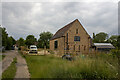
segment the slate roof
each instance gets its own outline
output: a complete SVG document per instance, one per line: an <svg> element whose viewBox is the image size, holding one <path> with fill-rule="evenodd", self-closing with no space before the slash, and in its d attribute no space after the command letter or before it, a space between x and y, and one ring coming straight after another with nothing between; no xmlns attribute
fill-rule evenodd
<svg viewBox="0 0 120 80"><path fill-rule="evenodd" d="M94 43L94 47L95 46L98 48L116 48L110 43Z"/></svg>
<svg viewBox="0 0 120 80"><path fill-rule="evenodd" d="M50 40L56 39L62 37L67 30L71 27L74 22L78 20L77 18L76 20L75 20L72 22L68 24L62 28L58 30L55 34Z"/></svg>

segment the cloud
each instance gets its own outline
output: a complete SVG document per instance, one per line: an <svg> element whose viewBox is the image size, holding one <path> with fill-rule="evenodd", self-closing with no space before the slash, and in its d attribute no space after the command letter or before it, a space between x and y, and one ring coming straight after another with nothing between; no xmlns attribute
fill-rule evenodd
<svg viewBox="0 0 120 80"><path fill-rule="evenodd" d="M20 3L16 2L12 3L8 2L10 3L3 3L2 6L2 22L3 26L7 28L9 34L14 36L15 39L19 39L21 37L26 38L27 35L31 34L35 35L35 37L39 38L39 35L41 32L48 31L52 32L54 34L56 31L77 18L82 24L87 31L91 36L93 32L97 33L102 31L106 32L111 35L113 34L117 34L118 28L117 20L118 14L117 16L118 11L117 7L117 3L109 2L94 2L90 3L86 2L46 2L34 3L26 2Z"/></svg>

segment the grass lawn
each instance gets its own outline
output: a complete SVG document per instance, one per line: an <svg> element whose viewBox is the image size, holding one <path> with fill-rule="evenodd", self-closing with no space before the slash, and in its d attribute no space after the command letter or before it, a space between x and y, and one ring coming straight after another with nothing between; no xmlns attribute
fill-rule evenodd
<svg viewBox="0 0 120 80"><path fill-rule="evenodd" d="M29 71L31 75L31 78L74 78L89 79L91 78L104 79L117 78L118 73L117 64L117 59L113 57L112 56L107 54L108 55L104 54L106 55L97 55L97 57L91 56L90 56L80 57L82 56L76 57L75 61L71 61L63 60L59 57L54 57L53 55L39 56L30 56L26 55L25 57L28 65ZM109 63L110 62L112 63Z"/></svg>
<svg viewBox="0 0 120 80"><path fill-rule="evenodd" d="M6 79L4 80L9 79L13 80L14 76L15 78L16 70L16 62L17 62L16 58L14 58L12 63L11 64L2 74L2 80Z"/></svg>

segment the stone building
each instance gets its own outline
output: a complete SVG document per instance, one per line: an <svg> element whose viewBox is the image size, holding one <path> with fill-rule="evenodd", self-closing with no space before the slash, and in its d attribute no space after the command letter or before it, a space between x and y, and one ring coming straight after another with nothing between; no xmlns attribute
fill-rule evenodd
<svg viewBox="0 0 120 80"><path fill-rule="evenodd" d="M77 18L76 20L75 20L72 22L68 24L62 28L57 31L50 40L50 50L54 51L58 54L63 54L70 53L74 54L73 53L77 54L84 53L88 53L90 49L92 44L90 35L88 34L81 24Z"/></svg>

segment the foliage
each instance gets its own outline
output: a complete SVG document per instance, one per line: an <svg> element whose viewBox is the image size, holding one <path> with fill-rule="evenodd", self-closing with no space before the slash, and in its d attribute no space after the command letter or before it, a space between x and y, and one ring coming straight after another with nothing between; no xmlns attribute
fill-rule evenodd
<svg viewBox="0 0 120 80"><path fill-rule="evenodd" d="M116 63L117 61L115 57L114 59L111 55L107 54L103 54L101 55L95 55L91 57L89 54L89 56L85 56L85 58L81 58L80 56L75 58L77 59L76 60L72 62L73 61L62 60L61 58L53 56L54 55L42 56L26 56L26 59L31 76L31 78L78 78L87 80L92 79L92 80L97 79L106 79L117 78L118 71L117 67L117 63ZM107 64L110 62L109 59L113 61L114 62L115 62L113 67L113 63Z"/></svg>
<svg viewBox="0 0 120 80"><path fill-rule="evenodd" d="M12 41L12 45L15 45L16 44L16 40L11 36L10 37Z"/></svg>
<svg viewBox="0 0 120 80"><path fill-rule="evenodd" d="M93 42L98 43L104 43L108 38L108 34L103 32L101 32L95 35L95 33L93 37Z"/></svg>
<svg viewBox="0 0 120 80"><path fill-rule="evenodd" d="M40 48L44 48L46 45L46 48L49 48L49 42L50 38L54 35L52 33L48 32L44 32L39 35L40 37L38 41L38 45L36 45Z"/></svg>
<svg viewBox="0 0 120 80"><path fill-rule="evenodd" d="M12 79L14 79L16 72L17 67L16 69L17 58L14 58L12 63L11 64L2 74L2 80L5 80L3 79L7 80L7 78Z"/></svg>
<svg viewBox="0 0 120 80"><path fill-rule="evenodd" d="M7 50L11 50L12 45L13 47L13 42L11 37L8 37L7 42L6 50L7 48Z"/></svg>
<svg viewBox="0 0 120 80"><path fill-rule="evenodd" d="M118 35L113 35L106 41L113 44L113 46L117 47L117 43Z"/></svg>
<svg viewBox="0 0 120 80"><path fill-rule="evenodd" d="M6 31L6 28L4 28L0 27L0 29L2 32L2 46L6 46L5 47L7 46L7 41L8 35Z"/></svg>
<svg viewBox="0 0 120 80"><path fill-rule="evenodd" d="M28 46L36 44L34 43L38 41L37 40L34 36L35 35L28 35L26 38L25 44Z"/></svg>
<svg viewBox="0 0 120 80"><path fill-rule="evenodd" d="M118 56L116 57L120 58L120 50L118 49L115 49L111 50L111 52L112 54Z"/></svg>
<svg viewBox="0 0 120 80"><path fill-rule="evenodd" d="M7 32L6 29L7 28L3 28L1 26L0 29L2 33L2 46L6 47L4 48L8 50L12 49L12 46L16 43L15 39L11 36L9 37Z"/></svg>
<svg viewBox="0 0 120 80"><path fill-rule="evenodd" d="M18 39L20 40L17 41L18 46L21 47L19 46L24 46L25 45L25 41L22 37Z"/></svg>

